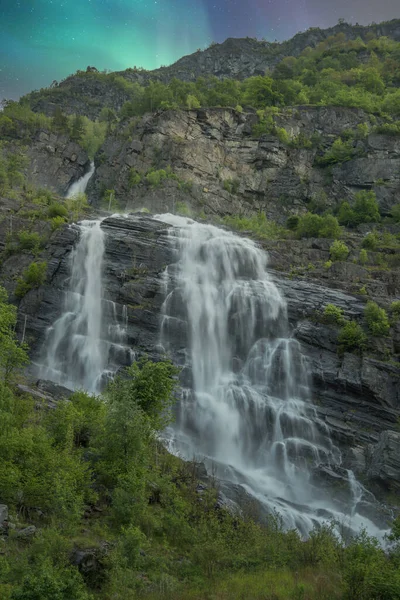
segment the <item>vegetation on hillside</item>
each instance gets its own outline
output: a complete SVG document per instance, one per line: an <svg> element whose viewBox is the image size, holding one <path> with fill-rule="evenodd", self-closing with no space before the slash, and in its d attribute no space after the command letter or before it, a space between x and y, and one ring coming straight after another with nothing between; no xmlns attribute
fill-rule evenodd
<svg viewBox="0 0 400 600"><path fill-rule="evenodd" d="M124 92L129 99L122 108L118 116L121 120L163 108L191 108L221 106L239 107L250 106L259 110L271 106L280 107L298 105L334 105L361 108L370 113L389 115L395 119L400 119L400 72L399 67L400 43L385 37L374 37L372 33L367 40L346 40L344 33L338 33L319 43L315 48L307 47L298 58L287 56L270 72L263 76L250 77L242 81L227 79L221 80L212 76L200 77L194 82L181 81L176 78L166 85L157 79L151 80L148 85L142 86L114 73L107 74L91 70L87 72L80 71L74 76L88 82L93 81ZM49 97L75 95L72 77L60 87L34 92L26 98L33 104ZM397 132L398 124L389 122L387 126L393 133Z"/></svg>
<svg viewBox="0 0 400 600"><path fill-rule="evenodd" d="M15 376L26 361L26 349L18 343L14 331L16 312L7 302L4 290L0 290L0 365L3 371L0 386L0 461L0 502L9 506L10 516L0 532L0 597L4 600L129 600L136 598L183 600L227 599L266 600L345 600L396 600L400 595L400 559L398 522L393 527L391 550L386 554L366 532L340 540L334 533L333 522L313 531L306 542L294 531L283 532L278 514L262 519L256 505L250 504L240 513L228 511L218 500L218 487L211 477L207 485L199 484L197 477L199 464L186 463L166 452L159 440L159 433L170 420L177 371L169 361L154 363L144 360L136 363L109 385L101 398L77 391L69 400L59 399L55 408L13 388Z"/></svg>

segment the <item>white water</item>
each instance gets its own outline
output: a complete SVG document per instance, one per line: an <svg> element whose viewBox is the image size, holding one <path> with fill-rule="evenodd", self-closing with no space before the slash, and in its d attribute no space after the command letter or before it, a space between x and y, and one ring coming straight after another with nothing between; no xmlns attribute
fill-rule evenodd
<svg viewBox="0 0 400 600"><path fill-rule="evenodd" d="M93 160L90 165L90 170L83 176L78 180L71 185L67 193L66 198L71 198L77 195L85 192L90 179L93 175L95 171L95 166Z"/></svg>
<svg viewBox="0 0 400 600"><path fill-rule="evenodd" d="M170 444L172 450L188 459L196 457L215 469L219 478L241 485L270 511L278 510L287 528L296 527L305 535L317 524L333 518L353 531L365 526L372 535L382 536L377 526L356 511L363 494L363 487L356 481L352 472L338 479L346 494L336 497L335 488L323 485L316 475L323 467L331 473L341 472L341 453L332 441L328 427L318 416L311 402L307 376L307 366L298 342L290 337L285 301L266 271L266 254L251 241L209 225L198 224L189 219L166 214L155 217L171 225L170 238L178 261L166 269L161 341L164 349L175 356L182 356L183 378L188 375L187 387L183 391Z"/></svg>
<svg viewBox="0 0 400 600"><path fill-rule="evenodd" d="M125 345L127 326L127 310L124 305L121 315L117 315L117 305L104 297L103 280L103 260L105 248L105 235L101 227L101 220L95 221L83 221L79 224L80 239L71 256L71 277L69 278L62 315L47 332L45 344L46 353L40 373L41 378L49 379L72 389L83 389L97 394L107 381L115 372L119 366L131 364L134 353Z"/></svg>

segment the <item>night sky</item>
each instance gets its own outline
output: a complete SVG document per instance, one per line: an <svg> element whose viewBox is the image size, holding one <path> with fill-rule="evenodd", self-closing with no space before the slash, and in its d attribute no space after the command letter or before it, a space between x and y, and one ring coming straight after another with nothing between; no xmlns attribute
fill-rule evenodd
<svg viewBox="0 0 400 600"><path fill-rule="evenodd" d="M54 80L59 80L78 69L85 69L89 64L100 69L120 70L137 65L149 69L170 64L182 56L204 48L212 41L221 42L228 37L263 37L270 41L288 39L297 32L313 26L326 27L334 25L341 16L348 22L364 24L400 17L399 0L19 0L0 0L0 98L16 98L30 90L48 86Z"/></svg>

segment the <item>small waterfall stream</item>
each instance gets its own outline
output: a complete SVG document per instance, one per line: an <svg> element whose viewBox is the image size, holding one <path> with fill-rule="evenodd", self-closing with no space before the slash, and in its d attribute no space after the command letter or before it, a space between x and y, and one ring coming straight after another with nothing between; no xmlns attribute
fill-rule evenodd
<svg viewBox="0 0 400 600"><path fill-rule="evenodd" d="M298 342L290 336L285 301L266 271L266 254L251 241L210 225L204 225L168 214L156 217L172 225L169 233L171 244L176 254L176 263L167 267L164 280L166 297L163 307L161 342L165 350L175 356L180 356L187 382L180 401L176 422L171 433L170 446L173 451L188 459L195 457L215 469L219 478L242 486L269 511L278 510L287 528L297 528L305 535L317 524L333 518L354 531L366 526L370 533L380 536L379 527L357 512L364 488L356 481L353 473L341 469L341 451L332 441L328 427L318 416L310 400L307 365ZM346 472L344 478L337 478L346 494L323 485L316 475L321 468L332 472L336 469Z"/></svg>
<svg viewBox="0 0 400 600"><path fill-rule="evenodd" d="M71 198L77 195L85 192L88 184L95 171L95 166L93 160L90 165L89 171L70 186L67 193L66 197Z"/></svg>

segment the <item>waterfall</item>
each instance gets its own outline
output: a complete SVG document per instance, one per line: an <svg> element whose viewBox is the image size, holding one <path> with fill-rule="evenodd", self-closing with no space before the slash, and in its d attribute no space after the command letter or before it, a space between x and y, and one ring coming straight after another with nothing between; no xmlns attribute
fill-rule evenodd
<svg viewBox="0 0 400 600"><path fill-rule="evenodd" d="M97 394L107 381L115 372L119 366L132 364L133 356L131 350L125 345L127 329L127 309L123 306L121 316L117 312L117 304L105 298L103 283L103 261L105 249L105 235L101 227L101 220L83 221L79 224L80 238L71 256L71 275L68 281L63 310L61 316L47 332L44 348L45 353L40 370L40 376L73 389L83 389Z"/></svg>
<svg viewBox="0 0 400 600"><path fill-rule="evenodd" d="M90 168L88 172L70 186L67 193L66 197L71 198L77 195L85 192L90 179L93 175L95 171L95 166L93 160L90 165Z"/></svg>
<svg viewBox="0 0 400 600"><path fill-rule="evenodd" d="M310 398L307 364L298 342L290 336L285 300L268 275L266 268L266 254L251 241L210 225L200 224L188 219L167 214L155 217L173 226L169 231L170 241L176 255L176 263L167 267L165 275L165 299L162 312L161 343L165 351L181 362L183 389L169 443L171 450L188 459L197 458L215 470L220 479L240 485L263 505L267 512L278 510L287 528L296 528L305 535L317 524L333 518L355 531L365 525L372 534L379 535L379 528L356 512L363 491L350 471L348 480L341 468L341 452L332 440L327 425L318 416ZM336 472L343 472L347 498L321 482L320 474Z"/></svg>

